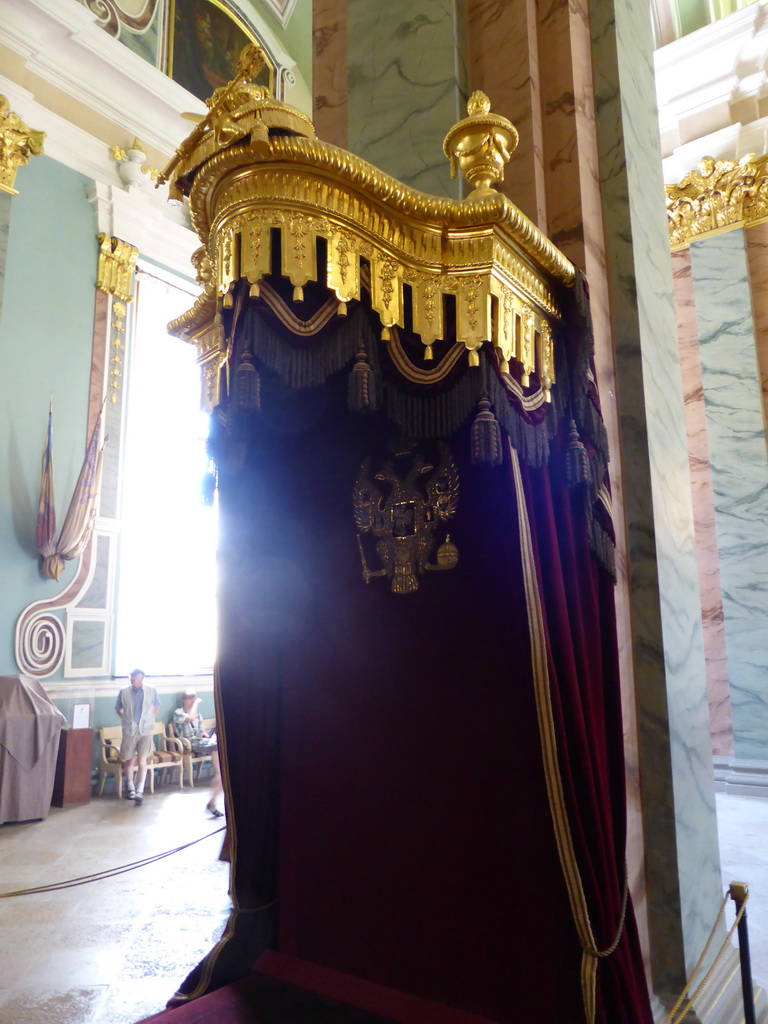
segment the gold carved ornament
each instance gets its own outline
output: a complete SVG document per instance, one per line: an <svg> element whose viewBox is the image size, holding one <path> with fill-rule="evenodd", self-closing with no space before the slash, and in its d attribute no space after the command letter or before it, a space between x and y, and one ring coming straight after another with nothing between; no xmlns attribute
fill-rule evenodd
<svg viewBox="0 0 768 1024"><path fill-rule="evenodd" d="M116 404L123 374L125 318L127 311L126 303L132 300L132 279L138 252L137 248L119 239L100 232L97 236L99 244L99 252L96 283L98 288L113 297L111 312L111 352L108 369L108 379L111 403Z"/></svg>
<svg viewBox="0 0 768 1024"><path fill-rule="evenodd" d="M671 246L673 250L684 248L695 238L704 237L727 230L760 222L768 218L768 156L757 157L749 153L738 161L716 160L711 157L704 157L695 169L686 174L677 185L666 185L666 202Z"/></svg>
<svg viewBox="0 0 768 1024"><path fill-rule="evenodd" d="M311 122L299 111L274 99L266 88L248 83L262 60L255 47L244 48L235 80L210 98L208 112L183 143L160 176L174 198L188 197L192 223L203 245L194 258L203 292L191 310L169 325L172 333L196 345L203 378L203 406L210 410L218 404L230 349L224 334L222 309L232 304L235 284L247 280L252 298L260 294L262 280L271 273L274 238L279 232L282 274L292 283L294 303L301 304L305 285L318 280L317 240L325 239L327 256L322 283L335 295L339 315L366 290L381 324L381 339L390 342L394 329L410 320L413 332L422 339L424 363L432 361L434 343L449 340L443 305L451 297L456 309L455 339L475 367L482 345L494 346L502 373L515 365L523 387L535 373L546 399L554 382L553 330L561 318L559 292L574 281L575 269L555 246L502 194L494 190L518 137L509 121L491 113L488 98L476 93L468 106L469 116L452 128L445 140L445 152L476 188L463 201L431 196L401 183L353 154L318 140Z"/></svg>
<svg viewBox="0 0 768 1024"><path fill-rule="evenodd" d="M359 550L366 584L374 577L385 576L390 580L392 592L398 594L413 593L419 588L419 577L427 571L443 571L453 569L458 561L458 551L448 535L440 546L434 563L429 561L435 545L434 531L454 517L458 505L459 477L454 460L445 444L440 444L438 465L430 463L412 442L402 441L393 445L393 457L385 462L375 473L371 472L370 458L364 461L354 487L353 500ZM362 537L368 533L375 539L375 551L382 568L370 569Z"/></svg>
<svg viewBox="0 0 768 1024"><path fill-rule="evenodd" d="M19 193L14 187L16 174L20 166L27 164L31 156L42 155L45 132L30 129L16 114L10 111L10 104L6 97L0 95L0 191L14 195Z"/></svg>

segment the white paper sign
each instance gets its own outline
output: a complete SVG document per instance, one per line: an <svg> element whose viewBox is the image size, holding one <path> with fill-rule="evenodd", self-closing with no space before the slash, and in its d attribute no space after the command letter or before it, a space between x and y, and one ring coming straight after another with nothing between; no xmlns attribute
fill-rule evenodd
<svg viewBox="0 0 768 1024"><path fill-rule="evenodd" d="M86 703L73 705L73 716L72 729L88 728L90 724L90 704Z"/></svg>

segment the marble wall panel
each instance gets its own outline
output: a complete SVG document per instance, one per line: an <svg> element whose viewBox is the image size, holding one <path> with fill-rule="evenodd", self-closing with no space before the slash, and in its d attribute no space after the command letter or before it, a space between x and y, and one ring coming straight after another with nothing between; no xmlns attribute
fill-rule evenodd
<svg viewBox="0 0 768 1024"><path fill-rule="evenodd" d="M444 136L456 121L466 116L466 13L463 0L389 0L384 5L363 0L348 0L347 42L349 103L348 149L408 184L431 194L458 197L463 186L459 179L451 180L449 164L441 149Z"/></svg>
<svg viewBox="0 0 768 1024"><path fill-rule="evenodd" d="M535 2L531 0L518 0L514 4L502 0L468 0L469 41L469 91L482 90L490 97L492 110L512 120L519 134L519 143L506 170L505 180L500 188L541 230L546 231L546 208L542 156L542 126ZM504 60L497 59L500 53L504 54Z"/></svg>
<svg viewBox="0 0 768 1024"><path fill-rule="evenodd" d="M763 223L746 229L747 248L753 316L756 335L756 348L763 400L764 417L768 423L768 223Z"/></svg>
<svg viewBox="0 0 768 1024"><path fill-rule="evenodd" d="M347 0L313 0L313 119L318 138L343 148L347 148L348 136L347 118L348 114L347 64Z"/></svg>
<svg viewBox="0 0 768 1024"><path fill-rule="evenodd" d="M82 620L74 622L72 630L72 641L71 662L72 668L78 670L101 669L104 664L104 660L106 637L106 621L97 621Z"/></svg>
<svg viewBox="0 0 768 1024"><path fill-rule="evenodd" d="M715 508L736 757L750 759L764 758L768 743L768 508L768 468L762 398L757 365L745 232L737 229L690 244Z"/></svg>
<svg viewBox="0 0 768 1024"><path fill-rule="evenodd" d="M706 941L721 900L712 761L683 401L653 82L652 45L647 7L632 0L618 0L614 6L594 2L589 6L594 81L598 158L609 309L614 352L626 526L632 637L647 864L647 905L654 985L658 993L678 994Z"/></svg>
<svg viewBox="0 0 768 1024"><path fill-rule="evenodd" d="M720 576L702 375L689 248L673 253L673 269L679 345L683 384L695 529L695 538L702 612L703 633L713 754L717 756L733 756L734 747L728 676L728 667Z"/></svg>
<svg viewBox="0 0 768 1024"><path fill-rule="evenodd" d="M91 581L87 589L78 602L78 608L85 609L97 609L111 612L108 603L110 588L109 572L110 568L110 550L112 538L106 535L98 535L95 540L95 550L92 556L94 565Z"/></svg>

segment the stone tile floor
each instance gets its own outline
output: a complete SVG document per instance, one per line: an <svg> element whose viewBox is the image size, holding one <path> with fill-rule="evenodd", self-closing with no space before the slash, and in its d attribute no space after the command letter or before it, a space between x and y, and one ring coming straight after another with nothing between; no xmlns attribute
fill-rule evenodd
<svg viewBox="0 0 768 1024"><path fill-rule="evenodd" d="M190 789L158 786L154 795L147 794L141 808L112 796L95 797L88 805L63 809L53 808L45 822L0 825L0 893L66 880L137 861L204 837L202 841L155 863L106 879L63 890L0 899L0 1024L130 1024L162 1009L186 975L204 956L224 929L230 905L228 895L229 865L218 860L224 819L212 819L204 809L210 793L206 784Z"/></svg>
<svg viewBox="0 0 768 1024"><path fill-rule="evenodd" d="M230 904L227 894L230 867L219 860L222 819L210 819L204 809L210 792L205 784L192 790L166 786L147 796L141 809L107 794L82 807L52 810L45 822L0 826L0 893L60 881L133 862L206 836L201 842L155 863L112 878L54 892L0 899L0 1024L131 1024L161 1009L183 979L211 947L225 926ZM717 803L724 891L731 880L746 881L750 887L748 914L754 979L766 989L768 981L768 799L717 794Z"/></svg>

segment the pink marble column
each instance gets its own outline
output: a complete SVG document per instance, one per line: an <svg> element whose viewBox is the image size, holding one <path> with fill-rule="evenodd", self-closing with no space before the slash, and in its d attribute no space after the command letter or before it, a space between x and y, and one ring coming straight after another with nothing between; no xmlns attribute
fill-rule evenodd
<svg viewBox="0 0 768 1024"><path fill-rule="evenodd" d="M519 143L506 172L506 177L501 189L541 230L546 231L546 208L542 154L542 126L535 0L523 0L517 3L509 3L504 0L469 0L468 11L469 33L469 90L483 90L491 100L492 110L512 120L519 134ZM497 59L499 52L504 54L504 60Z"/></svg>
<svg viewBox="0 0 768 1024"><path fill-rule="evenodd" d="M589 17L584 0L546 0L540 5L524 0L512 4L499 0L469 0L470 87L488 92L493 109L512 119L520 134L520 144L508 167L504 191L520 209L544 231L581 270L587 272L596 342L595 360L604 418L611 452L610 468L614 518L617 525L617 576L616 601L624 718L628 811L628 870L643 948L648 951L643 823L640 799L640 777L630 612L619 421L616 399L614 355L603 234L603 210L598 166Z"/></svg>
<svg viewBox="0 0 768 1024"><path fill-rule="evenodd" d="M313 0L313 119L317 134L320 139L343 148L347 148L348 132L347 28L347 11L346 0Z"/></svg>
<svg viewBox="0 0 768 1024"><path fill-rule="evenodd" d="M673 276L690 466L696 550L701 599L703 634L713 754L717 756L733 756L734 744L719 562L700 357L689 249L673 252Z"/></svg>

